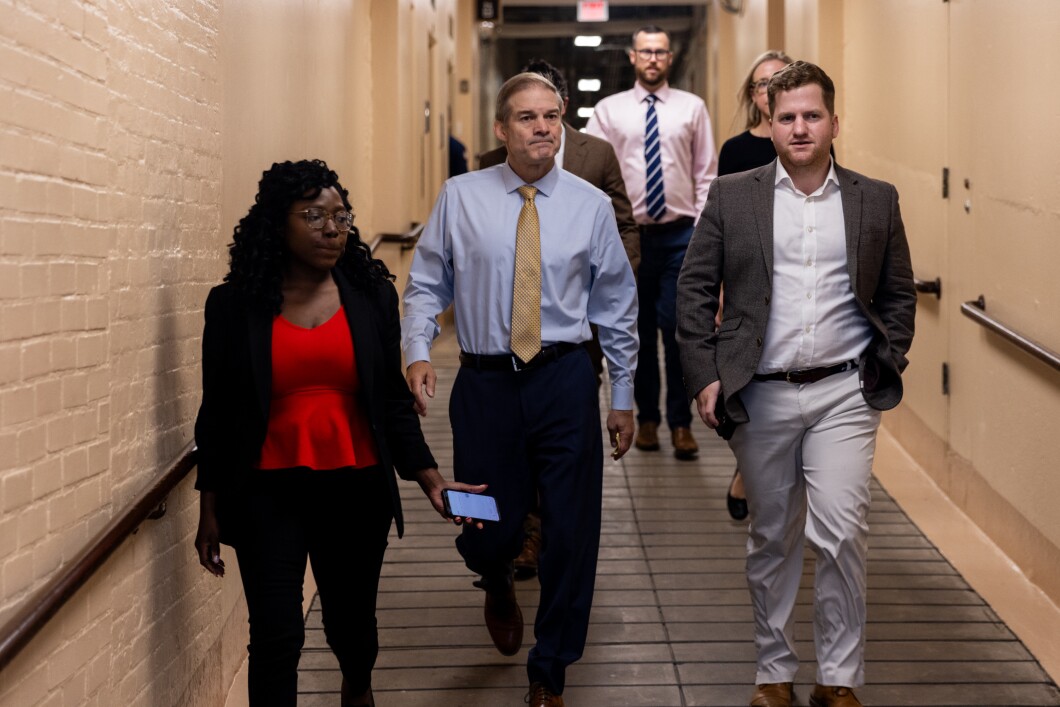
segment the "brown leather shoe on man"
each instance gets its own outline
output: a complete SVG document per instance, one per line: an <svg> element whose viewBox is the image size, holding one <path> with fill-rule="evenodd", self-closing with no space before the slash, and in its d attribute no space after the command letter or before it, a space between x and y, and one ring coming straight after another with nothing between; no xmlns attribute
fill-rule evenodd
<svg viewBox="0 0 1060 707"><path fill-rule="evenodd" d="M536 513L530 512L524 522L525 540L520 554L513 562L515 580L523 580L533 578L538 572L538 562L541 540L540 518Z"/></svg>
<svg viewBox="0 0 1060 707"><path fill-rule="evenodd" d="M510 577L504 577L494 580L482 580L474 582L475 586L486 590L484 613L485 622L491 638L495 646L502 655L511 656L518 652L522 644L524 623L523 618Z"/></svg>
<svg viewBox="0 0 1060 707"><path fill-rule="evenodd" d="M658 424L654 422L643 422L639 427L634 443L636 448L645 451L656 451L660 449L657 432Z"/></svg>
<svg viewBox="0 0 1060 707"><path fill-rule="evenodd" d="M535 682L530 685L529 693L526 700L531 707L564 707L564 702L562 696L554 694L550 690L540 683Z"/></svg>
<svg viewBox="0 0 1060 707"><path fill-rule="evenodd" d="M825 686L816 684L810 697L809 704L813 707L862 707L862 704L854 694L851 688L840 686Z"/></svg>
<svg viewBox="0 0 1060 707"><path fill-rule="evenodd" d="M698 454L698 446L689 428L687 427L677 427L672 432L672 440L674 448L674 457L680 460L693 460L697 458Z"/></svg>
<svg viewBox="0 0 1060 707"><path fill-rule="evenodd" d="M787 682L788 683L762 684L757 685L750 703L750 707L792 707L794 699L793 683Z"/></svg>

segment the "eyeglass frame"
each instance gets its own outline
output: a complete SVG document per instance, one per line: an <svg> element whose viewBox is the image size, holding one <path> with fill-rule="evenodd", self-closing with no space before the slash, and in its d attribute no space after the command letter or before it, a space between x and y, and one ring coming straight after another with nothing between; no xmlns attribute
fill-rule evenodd
<svg viewBox="0 0 1060 707"><path fill-rule="evenodd" d="M649 61L654 58L658 60L665 59L672 55L672 50L668 49L631 49L630 51L637 55L641 60Z"/></svg>
<svg viewBox="0 0 1060 707"><path fill-rule="evenodd" d="M768 88L768 85L770 80L769 78L765 78L757 81L752 81L750 84L750 88L752 92L757 93L765 92Z"/></svg>
<svg viewBox="0 0 1060 707"><path fill-rule="evenodd" d="M289 215L302 215L308 227L313 230L323 230L325 225L329 220L335 224L336 230L343 233L348 232L353 229L355 221L356 215L354 211L342 211L335 214L330 213L325 209L318 207L312 207L306 209L288 212ZM310 222L310 212L317 212L323 215L325 219L319 227L314 227ZM349 216L349 224L345 230L339 220L341 214L345 214Z"/></svg>

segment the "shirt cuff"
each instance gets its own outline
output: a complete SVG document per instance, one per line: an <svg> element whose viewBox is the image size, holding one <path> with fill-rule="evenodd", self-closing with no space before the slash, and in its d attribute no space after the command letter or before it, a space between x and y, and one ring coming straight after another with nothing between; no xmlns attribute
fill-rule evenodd
<svg viewBox="0 0 1060 707"><path fill-rule="evenodd" d="M633 389L630 387L618 387L613 385L611 389L611 410L629 411L633 411Z"/></svg>
<svg viewBox="0 0 1060 707"><path fill-rule="evenodd" d="M405 363L406 367L417 361L425 361L430 362L430 346L422 342L411 342L408 346L405 352Z"/></svg>

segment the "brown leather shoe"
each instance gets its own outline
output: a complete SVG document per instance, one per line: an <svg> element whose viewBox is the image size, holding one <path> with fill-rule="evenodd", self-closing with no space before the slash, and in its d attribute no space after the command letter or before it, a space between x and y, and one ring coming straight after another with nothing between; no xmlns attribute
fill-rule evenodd
<svg viewBox="0 0 1060 707"><path fill-rule="evenodd" d="M761 684L757 685L750 703L750 707L792 707L794 699L793 683L789 683Z"/></svg>
<svg viewBox="0 0 1060 707"><path fill-rule="evenodd" d="M491 638L495 646L502 655L509 656L516 654L520 649L522 644L524 623L522 613L518 604L514 588L509 578L501 578L500 580L476 581L474 585L486 590L484 613L485 622Z"/></svg>
<svg viewBox="0 0 1060 707"><path fill-rule="evenodd" d="M851 688L840 686L824 686L816 683L809 700L810 707L862 707L862 704L854 694Z"/></svg>
<svg viewBox="0 0 1060 707"><path fill-rule="evenodd" d="M677 427L672 432L672 440L674 448L674 457L680 460L693 460L697 458L698 454L698 446L688 427Z"/></svg>
<svg viewBox="0 0 1060 707"><path fill-rule="evenodd" d="M660 449L657 430L659 425L654 422L644 422L639 427L634 443L636 448L645 451L655 451Z"/></svg>
<svg viewBox="0 0 1060 707"><path fill-rule="evenodd" d="M525 701L532 707L564 707L564 702L562 696L554 694L550 690L540 683L534 683L530 684L530 690Z"/></svg>
<svg viewBox="0 0 1060 707"><path fill-rule="evenodd" d="M524 528L526 535L521 553L513 562L515 579L520 580L529 579L537 575L538 567L538 559L541 542L540 517L533 513L529 513L524 523Z"/></svg>

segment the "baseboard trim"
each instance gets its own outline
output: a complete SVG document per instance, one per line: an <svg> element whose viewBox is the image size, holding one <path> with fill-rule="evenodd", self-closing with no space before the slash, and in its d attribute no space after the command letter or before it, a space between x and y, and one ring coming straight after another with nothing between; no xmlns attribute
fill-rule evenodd
<svg viewBox="0 0 1060 707"><path fill-rule="evenodd" d="M998 495L970 463L954 453L911 412L900 409L886 413L878 442L874 472L878 480L919 528L1021 640L1054 680L1060 680L1060 626L1060 550L1019 514L1018 510Z"/></svg>

